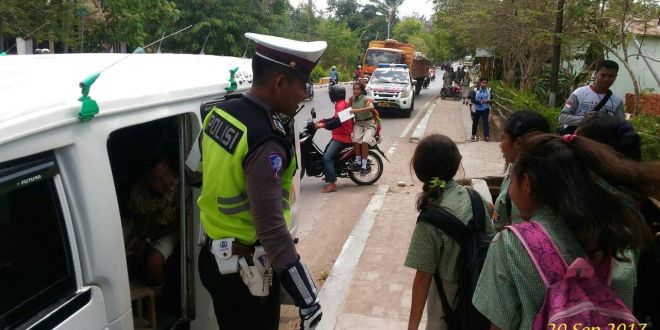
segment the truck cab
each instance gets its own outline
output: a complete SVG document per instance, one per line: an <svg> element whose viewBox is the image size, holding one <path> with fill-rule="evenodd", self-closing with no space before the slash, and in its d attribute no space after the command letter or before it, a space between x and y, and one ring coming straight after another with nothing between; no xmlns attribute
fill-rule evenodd
<svg viewBox="0 0 660 330"><path fill-rule="evenodd" d="M248 90L252 82L251 59L203 55L147 54L71 54L51 55L8 56L0 58L0 100L3 110L0 114L0 293L0 328L69 329L131 329L145 325L154 329L209 329L217 327L210 297L201 284L197 268L197 259L203 236L196 200L200 190L194 163L199 163L198 140L204 114L223 99ZM126 224L132 220L127 206L133 185L144 176L146 165L160 159L168 159L178 182L177 243L165 266L166 280L159 290L142 283L139 268L133 269L127 262ZM81 100L97 104L98 113L84 111ZM97 78L93 85L79 83L91 75ZM292 212L295 224L296 203L293 195ZM297 182L293 191L300 191Z"/></svg>

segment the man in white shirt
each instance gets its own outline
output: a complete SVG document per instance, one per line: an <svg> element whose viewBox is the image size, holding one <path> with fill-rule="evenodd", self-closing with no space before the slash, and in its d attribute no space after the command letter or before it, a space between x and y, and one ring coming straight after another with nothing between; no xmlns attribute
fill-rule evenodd
<svg viewBox="0 0 660 330"><path fill-rule="evenodd" d="M575 129L585 118L593 115L598 112L616 117L621 119L625 119L622 97L612 93L609 89L616 79L619 67L616 62L609 60L603 60L596 65L594 84L577 88L569 97L559 116L559 124L563 127L566 133L572 133ZM598 105L604 100L604 104L598 108Z"/></svg>

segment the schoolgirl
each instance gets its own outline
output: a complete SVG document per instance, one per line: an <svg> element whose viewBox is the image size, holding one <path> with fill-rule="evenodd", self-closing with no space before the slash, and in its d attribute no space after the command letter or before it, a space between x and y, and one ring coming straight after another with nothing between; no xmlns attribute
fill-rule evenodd
<svg viewBox="0 0 660 330"><path fill-rule="evenodd" d="M506 225L523 221L518 215L518 210L514 203L510 199L508 191L510 183L510 172L511 166L515 161L520 151L523 136L529 133L549 133L550 129L547 120L537 112L529 110L516 111L508 117L503 125L500 147L505 162L506 174L502 182L500 192L495 202L495 213L493 216L495 227L499 229Z"/></svg>
<svg viewBox="0 0 660 330"><path fill-rule="evenodd" d="M433 276L438 271L447 297L454 298L458 287L458 258L461 247L446 234L431 224L418 221L412 236L405 265L416 270L412 288L412 302L408 329L418 329L425 305L427 305L428 322L425 329L446 329L446 325L442 318L444 314ZM441 207L448 211L466 224L473 218L471 202L467 189L453 181L461 162L461 156L455 143L445 135L434 134L421 139L412 157L411 164L416 176L423 184L423 190L417 198L417 208L420 212L431 206ZM491 219L486 217L486 231L490 236L494 233ZM484 201L484 208L488 207Z"/></svg>
<svg viewBox="0 0 660 330"><path fill-rule="evenodd" d="M512 167L509 194L524 220L531 220L541 225L567 264L571 264L578 258L586 258L595 268L611 261L610 286L626 306L632 307L632 298L635 285L635 267L627 250L632 249L637 250L650 241L650 234L635 207L624 198L603 187L598 181L602 180L635 194L656 197L660 196L660 166L656 164L642 164L624 159L612 151L609 147L586 138L573 135L560 136L549 134L539 134L523 138L520 155ZM531 329L536 315L542 307L546 287L530 256L517 236L510 230L504 230L496 235L491 245L472 301L474 306L493 323L492 329Z"/></svg>

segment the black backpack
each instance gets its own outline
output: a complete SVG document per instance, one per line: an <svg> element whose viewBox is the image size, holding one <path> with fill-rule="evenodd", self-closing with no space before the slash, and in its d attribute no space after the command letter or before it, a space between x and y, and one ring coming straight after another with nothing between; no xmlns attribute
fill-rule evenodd
<svg viewBox="0 0 660 330"><path fill-rule="evenodd" d="M474 190L467 188L471 200L473 216L467 226L455 216L443 208L437 207L429 207L419 215L417 222L425 222L437 227L459 244L461 251L458 258L459 268L459 275L458 290L454 298L456 310L451 310L438 272L434 273L434 278L443 308L444 314L443 318L447 324L449 330L481 330L490 328L490 321L483 316L472 304L472 299L487 253L489 241L485 228L486 212L480 195Z"/></svg>

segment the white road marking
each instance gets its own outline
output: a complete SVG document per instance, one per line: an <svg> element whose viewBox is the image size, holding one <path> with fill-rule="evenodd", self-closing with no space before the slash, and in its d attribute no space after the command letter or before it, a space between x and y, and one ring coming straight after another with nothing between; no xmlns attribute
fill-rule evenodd
<svg viewBox="0 0 660 330"><path fill-rule="evenodd" d="M400 136L402 138L406 137L408 134L408 133L412 127L413 123L415 123L418 117L427 110L433 99L431 99L423 106L422 110L417 113L411 120L404 130Z"/></svg>
<svg viewBox="0 0 660 330"><path fill-rule="evenodd" d="M411 141L416 140L420 140L424 135L427 127L428 121L435 108L435 107L427 111L425 116L424 117L418 124L410 139Z"/></svg>
<svg viewBox="0 0 660 330"><path fill-rule="evenodd" d="M378 213L384 202L387 192L389 189L389 185L380 185L346 241L328 277L320 291L318 296L323 308L323 318L316 328L317 330L334 329L337 323L337 320L345 301L353 275L370 234L373 224Z"/></svg>
<svg viewBox="0 0 660 330"><path fill-rule="evenodd" d="M392 146L388 149L387 153L388 157L392 156L393 154L396 150L398 144L396 143L398 142L394 142Z"/></svg>

